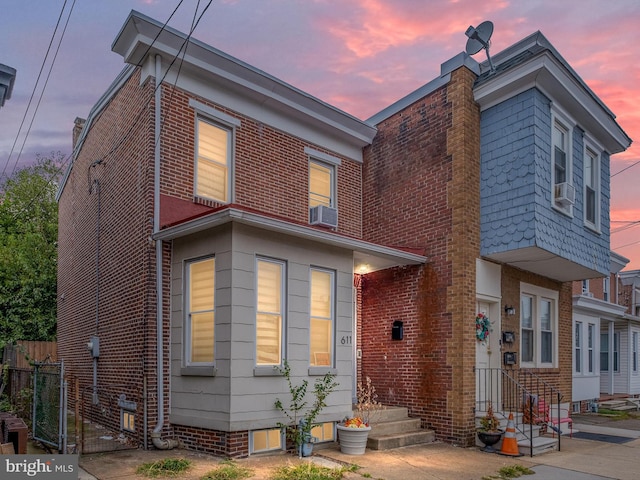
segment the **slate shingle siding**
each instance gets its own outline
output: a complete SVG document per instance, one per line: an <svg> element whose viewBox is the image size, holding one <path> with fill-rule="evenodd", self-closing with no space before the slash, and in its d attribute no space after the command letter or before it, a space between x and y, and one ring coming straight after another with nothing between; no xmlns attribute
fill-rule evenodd
<svg viewBox="0 0 640 480"><path fill-rule="evenodd" d="M583 168L584 132L576 126L572 132L572 182L576 189L576 202L571 216L562 213L552 207L552 175L551 142L552 118L550 101L538 90L530 89L482 112L481 123L481 255L490 255L530 247L538 247L584 266L607 274L609 265L609 230L608 226L609 192L609 158L605 151L601 157L601 233L596 233L584 226L583 195Z"/></svg>

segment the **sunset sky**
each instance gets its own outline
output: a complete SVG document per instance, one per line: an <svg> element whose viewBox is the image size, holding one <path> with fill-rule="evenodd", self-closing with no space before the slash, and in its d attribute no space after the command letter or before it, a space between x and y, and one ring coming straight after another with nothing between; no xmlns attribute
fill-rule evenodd
<svg viewBox="0 0 640 480"><path fill-rule="evenodd" d="M212 1L194 33L194 37L267 72L363 120L439 75L441 64L465 49L467 28L490 19L495 25L490 52L494 54L539 29L592 89L616 115L618 123L635 142L627 152L612 157L611 249L632 260L626 269L640 269L640 35L640 0L216 0ZM0 173L10 174L18 167L33 162L37 153L45 156L58 151L68 156L71 151L71 133L75 117L84 118L124 65L121 57L111 51L111 45L132 8L163 23L181 1L177 0L79 0L2 0L0 19L0 62L18 70L12 97L0 110ZM201 13L210 0L184 0L168 25L188 33L196 10ZM43 62L59 17L60 25L43 68ZM487 58L482 51L473 58L482 62Z"/></svg>

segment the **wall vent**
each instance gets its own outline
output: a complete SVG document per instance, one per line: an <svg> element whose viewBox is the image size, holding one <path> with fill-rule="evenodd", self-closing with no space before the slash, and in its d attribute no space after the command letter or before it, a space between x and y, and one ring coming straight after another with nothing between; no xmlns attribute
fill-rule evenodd
<svg viewBox="0 0 640 480"><path fill-rule="evenodd" d="M322 205L318 205L310 208L309 223L312 225L316 225L328 227L337 227L338 217L338 213L336 208L333 208Z"/></svg>

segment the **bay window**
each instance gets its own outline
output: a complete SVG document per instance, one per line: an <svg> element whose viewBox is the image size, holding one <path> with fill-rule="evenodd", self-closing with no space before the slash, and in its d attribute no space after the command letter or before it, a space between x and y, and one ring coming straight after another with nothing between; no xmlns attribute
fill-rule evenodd
<svg viewBox="0 0 640 480"><path fill-rule="evenodd" d="M311 268L310 297L310 365L315 366L325 366L329 367L333 366L334 310L335 310L334 279L334 272L315 268Z"/></svg>
<svg viewBox="0 0 640 480"><path fill-rule="evenodd" d="M186 365L213 365L214 355L215 287L215 262L214 258L186 262L186 315Z"/></svg>
<svg viewBox="0 0 640 480"><path fill-rule="evenodd" d="M256 309L256 366L268 366L281 365L282 361L283 347L284 317L284 309L286 266L283 261L260 258L256 263L256 294L257 298Z"/></svg>

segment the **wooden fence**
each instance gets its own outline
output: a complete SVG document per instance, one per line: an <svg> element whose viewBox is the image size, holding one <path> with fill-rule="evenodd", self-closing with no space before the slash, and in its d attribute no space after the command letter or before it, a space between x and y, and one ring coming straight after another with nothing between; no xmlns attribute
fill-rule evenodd
<svg viewBox="0 0 640 480"><path fill-rule="evenodd" d="M8 364L11 368L22 369L28 369L32 368L30 363L34 362L57 361L57 342L31 341L19 341L14 344L5 346L2 359L2 364Z"/></svg>

